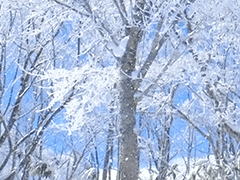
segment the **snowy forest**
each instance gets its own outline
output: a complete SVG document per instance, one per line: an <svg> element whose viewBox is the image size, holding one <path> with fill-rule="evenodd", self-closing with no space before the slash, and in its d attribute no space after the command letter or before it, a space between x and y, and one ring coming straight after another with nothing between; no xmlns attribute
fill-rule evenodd
<svg viewBox="0 0 240 180"><path fill-rule="evenodd" d="M0 180L236 180L240 179L240 29L240 0L0 0L0 151Z"/></svg>

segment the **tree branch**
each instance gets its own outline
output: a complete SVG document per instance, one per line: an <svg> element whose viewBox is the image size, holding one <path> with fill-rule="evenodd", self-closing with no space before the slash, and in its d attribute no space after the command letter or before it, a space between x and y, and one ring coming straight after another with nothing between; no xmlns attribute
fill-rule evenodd
<svg viewBox="0 0 240 180"><path fill-rule="evenodd" d="M152 46L151 50L148 57L143 66L139 72L138 77L144 78L146 75L149 69L156 57L158 53L158 52L161 48L167 39L167 33L165 33L160 39L160 31L162 27L164 21L164 17L161 17L161 19L158 23L158 24L155 35Z"/></svg>
<svg viewBox="0 0 240 180"><path fill-rule="evenodd" d="M75 8L68 5L64 3L57 1L59 0L54 0L54 2L56 2L58 4L66 7L79 14L84 16L89 17L91 16L91 14L87 14L76 9Z"/></svg>

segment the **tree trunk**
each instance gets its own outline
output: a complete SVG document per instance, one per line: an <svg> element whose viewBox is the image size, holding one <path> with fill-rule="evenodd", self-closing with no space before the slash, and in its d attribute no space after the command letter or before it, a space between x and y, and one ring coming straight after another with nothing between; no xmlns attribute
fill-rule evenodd
<svg viewBox="0 0 240 180"><path fill-rule="evenodd" d="M136 54L137 46L140 38L140 28L136 27L132 27L130 30L130 34L125 53L121 59L120 66L120 78L118 86L119 91L120 109L119 117L120 125L120 132L121 134L119 138L119 151L118 174L118 180L138 180L139 162L139 158L137 140L137 135L134 131L134 127L136 123L136 116L135 118L136 110L136 103L134 97L136 90L133 82L131 78L131 73L135 70Z"/></svg>
<svg viewBox="0 0 240 180"><path fill-rule="evenodd" d="M108 133L107 140L106 153L104 162L104 166L102 180L107 180L107 174L108 170L109 160L111 157L112 150L113 138L113 128L111 123L109 123Z"/></svg>

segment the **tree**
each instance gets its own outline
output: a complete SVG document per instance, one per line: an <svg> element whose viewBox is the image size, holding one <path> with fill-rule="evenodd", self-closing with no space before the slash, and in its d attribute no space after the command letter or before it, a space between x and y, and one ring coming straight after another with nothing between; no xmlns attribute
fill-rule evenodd
<svg viewBox="0 0 240 180"><path fill-rule="evenodd" d="M171 33L170 30L174 29L178 22L178 17L182 16L177 12L187 4L183 2L179 3L155 2L137 1L133 4L126 4L122 1L96 2L86 2L78 4L79 8L77 9L68 3L68 4L55 0L55 2L61 6L74 11L82 17L89 19L89 21L78 20L82 23L80 28L88 27L84 24L91 24L89 25L95 29L88 30L97 33L101 42L107 41L107 44L102 44L101 49L95 47L91 50L94 55L97 52L108 50L117 61L116 65L119 69L118 81L116 82L119 93L118 97L119 101L119 126L121 135L119 139L119 159L118 168L119 172L118 179L137 179L139 168L138 166L139 162L139 155L137 143L137 135L134 131L134 127L136 123L136 111L139 100L134 96L140 92L140 87L152 64L156 58L160 49L169 38ZM146 53L146 60L141 67L136 63L137 57L137 50L143 40L142 41L143 34L149 33L145 29L155 23L157 25L153 39L152 46L149 53ZM172 57L163 69L163 73L167 70L171 64L179 58L182 50L176 48ZM91 55L87 57L97 61L92 63L94 66L98 66L98 63L104 67L98 59L104 58L99 56L97 58ZM105 17L110 16L117 19L121 22L119 24L113 23L116 27L111 27L113 19L105 19ZM190 36L182 40L178 38L179 44L189 44ZM115 28L120 26L119 25L123 26L120 36L115 35ZM105 9L113 5L117 9L117 13L106 11ZM163 9L167 7L175 8L170 12L169 16L164 13ZM92 8L95 4L104 9L93 10L98 13L94 15ZM92 83L94 83L91 77L87 77L85 81ZM108 40L103 36L103 32L108 33ZM163 29L162 27L164 23L170 29ZM78 80L74 78L74 81L80 82L84 78L78 78ZM152 85L148 86L150 87L142 94L147 94ZM160 73L155 81L159 80L162 75L162 73ZM95 38L89 34L86 38L90 39ZM84 50L90 47L84 45L82 45ZM133 73L138 73L134 80ZM98 25L99 29L94 28L95 24ZM121 39L121 43L117 43L117 39ZM70 77L74 75L64 75L64 77ZM82 90L88 93L89 89ZM83 42L85 37L80 38ZM94 94L95 98L99 96L99 95ZM91 21L93 15L95 20ZM122 45L127 41L126 46ZM73 0L72 4L77 4ZM138 71L136 70L138 65L139 69ZM98 88L94 88L96 92ZM89 104L93 104L90 100ZM89 65L87 69L89 72Z"/></svg>
<svg viewBox="0 0 240 180"><path fill-rule="evenodd" d="M1 77L0 84L0 99L1 103L0 116L0 146L1 152L4 152L0 162L0 171L3 179L6 174L8 178L13 179L16 177L29 180L33 153L40 146L40 141L45 130L53 119L63 108L64 103L49 109L44 109L51 99L39 86L44 86L46 82L38 82L38 78L50 64L54 66L55 58L46 58L53 56L48 50L48 48L54 48L53 42L59 33L61 27L61 23L53 24L40 14L42 13L50 17L56 16L49 11L49 6L39 6L39 2L12 2L0 2L2 14L1 19L1 46L0 73ZM56 30L49 35L44 32L51 32L52 28Z"/></svg>
<svg viewBox="0 0 240 180"><path fill-rule="evenodd" d="M102 56L95 57L91 54L87 56L94 61L90 67L102 65L106 64L101 62L104 57L100 51L111 53L117 62L115 63L119 70L118 79L115 83L119 93L118 97L119 103L119 128L121 134L119 138L119 148L118 179L137 179L139 169L138 165L139 157L137 135L134 129L136 122L136 115L137 105L141 100L152 88L153 84L148 87L144 92L141 92L141 85L158 53L166 41L171 39L171 35L177 33L175 28L177 27L181 16L186 16L184 12L189 3L183 2L176 3L176 2L169 3L164 1L158 2L137 1L131 4L126 4L122 1L92 2L85 2L78 4L78 10L70 4L72 3L65 3L55 0L55 2L61 6L74 11L80 15L81 29L87 28L86 24L94 29L88 31L96 33L101 44L101 48L94 47L90 50L93 54L100 53ZM179 36L176 40L178 45L174 48L172 57L165 65L161 72L154 81L156 83L172 64L178 60L192 42L192 34L184 38ZM143 61L145 57L136 57L138 56L137 51L141 44L148 40L141 38L149 32L145 30L150 27L155 30L149 50L151 52L145 54L147 60ZM85 77L84 82L88 81L91 86L97 86L93 89L95 90L93 97L97 98L96 91L101 94L97 85L93 85L92 77ZM114 6L117 12L106 11L109 6ZM74 78L73 82L82 83L82 78ZM118 26L122 26L120 33L118 30L119 35L114 32ZM96 42L91 35L87 34L87 38ZM117 22L112 19L107 19L104 17L111 17L117 19L120 23ZM143 63L143 65L137 64L137 58L139 58ZM170 12L164 11L164 9L172 7ZM82 45L84 50L90 48L86 45ZM82 90L90 95L88 89ZM105 38L103 32L107 33L108 38ZM88 41L83 37L79 37L83 41ZM76 75L64 75L66 78ZM135 94L143 94L137 98ZM78 109L81 113L85 113L82 109ZM86 18L84 23L81 17ZM93 15L95 21L91 21ZM124 41L127 41L126 45L124 47ZM99 29L94 28L97 24ZM95 103L89 102L90 106ZM72 4L77 4L73 0ZM99 9L97 5L104 9ZM120 38L120 43L116 42ZM181 49L185 44L185 49ZM108 59L112 56L108 55ZM153 28L153 25L158 26ZM85 31L83 29L80 33ZM89 72L89 65L87 68Z"/></svg>

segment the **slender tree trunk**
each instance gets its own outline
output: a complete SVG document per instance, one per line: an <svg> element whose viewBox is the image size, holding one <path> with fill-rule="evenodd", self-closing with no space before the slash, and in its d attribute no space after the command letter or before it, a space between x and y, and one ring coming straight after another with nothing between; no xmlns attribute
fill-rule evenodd
<svg viewBox="0 0 240 180"><path fill-rule="evenodd" d="M159 174L156 179L157 180L164 180L168 178L166 177L168 170L169 166L170 154L170 145L171 147L170 140L170 129L172 124L173 118L168 116L163 126L163 134L158 141L158 146L160 153L160 158L161 158L160 162L160 166L156 166L159 172Z"/></svg>
<svg viewBox="0 0 240 180"><path fill-rule="evenodd" d="M104 166L102 180L107 180L107 174L108 170L109 160L111 157L111 152L112 154L111 150L113 142L113 128L111 123L109 123L108 134L107 140L106 153L104 162Z"/></svg>
<svg viewBox="0 0 240 180"><path fill-rule="evenodd" d="M98 153L97 146L95 146L95 152L96 166L96 172L97 170L96 174L96 178L94 179L99 180L99 164Z"/></svg>
<svg viewBox="0 0 240 180"><path fill-rule="evenodd" d="M21 180L28 180L29 178L30 164L31 159L29 156L25 159L25 163L23 171Z"/></svg>
<svg viewBox="0 0 240 180"><path fill-rule="evenodd" d="M110 161L108 171L109 171L108 174L108 180L111 180L111 175L113 160L113 142L110 147Z"/></svg>

